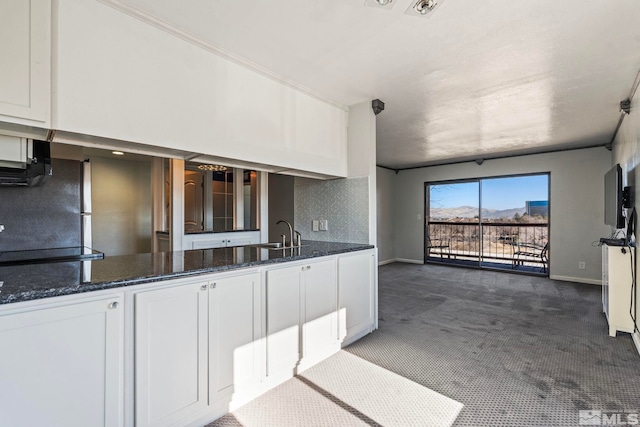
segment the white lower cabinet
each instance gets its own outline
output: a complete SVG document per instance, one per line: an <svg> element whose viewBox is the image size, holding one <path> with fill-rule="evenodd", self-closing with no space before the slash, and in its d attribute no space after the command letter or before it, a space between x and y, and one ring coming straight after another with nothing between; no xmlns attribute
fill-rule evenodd
<svg viewBox="0 0 640 427"><path fill-rule="evenodd" d="M603 312L605 313L609 327L609 335L614 338L618 331L627 332L633 334L634 330L634 322L630 313L634 311L635 305L635 299L632 298L632 284L633 280L631 267L635 254L635 248L602 245L602 294Z"/></svg>
<svg viewBox="0 0 640 427"><path fill-rule="evenodd" d="M318 262L308 265L304 275L304 298L302 336L303 350L303 361L305 367L318 362L339 350L338 333L338 300L336 274L336 260Z"/></svg>
<svg viewBox="0 0 640 427"><path fill-rule="evenodd" d="M17 312L8 305L0 310L0 426L53 426L58 427L123 426L123 321L122 294L111 297L84 301L69 302L64 305L53 305L31 306L22 312Z"/></svg>
<svg viewBox="0 0 640 427"><path fill-rule="evenodd" d="M212 404L224 398L228 401L237 396L251 392L251 387L259 383L261 374L260 365L261 359L259 341L261 330L260 307L260 294L261 274L256 273L216 279L210 283L209 296L209 370L209 402Z"/></svg>
<svg viewBox="0 0 640 427"><path fill-rule="evenodd" d="M291 267L271 270L266 273L265 295L266 303L266 376L272 376L282 373L285 377L293 375L296 366L300 358L300 307L301 303L300 292L300 283L304 266Z"/></svg>
<svg viewBox="0 0 640 427"><path fill-rule="evenodd" d="M362 253L345 255L338 258L339 311L340 336L343 341L343 345L347 345L373 330L375 325L375 256L372 250Z"/></svg>
<svg viewBox="0 0 640 427"><path fill-rule="evenodd" d="M220 233L196 233L186 234L183 238L183 247L186 249L206 249L213 248L232 247L245 245L256 244L260 242L260 231L236 231L238 232Z"/></svg>
<svg viewBox="0 0 640 427"><path fill-rule="evenodd" d="M266 288L266 324L267 376L289 377L339 350L338 335L336 263L333 259L326 261L312 261L307 264L267 271Z"/></svg>
<svg viewBox="0 0 640 427"><path fill-rule="evenodd" d="M208 281L200 281L184 282L173 287L139 293L135 295L135 415L137 427L177 425L179 420L187 418L208 406L207 389L208 345Z"/></svg>
<svg viewBox="0 0 640 427"><path fill-rule="evenodd" d="M352 341L374 329L375 257L373 250L360 253L326 257L235 272L217 273L125 288L121 293L82 297L61 297L45 304L30 303L0 306L0 425L137 427L188 426L203 425L338 351L343 337ZM132 381L124 375L132 372Z"/></svg>

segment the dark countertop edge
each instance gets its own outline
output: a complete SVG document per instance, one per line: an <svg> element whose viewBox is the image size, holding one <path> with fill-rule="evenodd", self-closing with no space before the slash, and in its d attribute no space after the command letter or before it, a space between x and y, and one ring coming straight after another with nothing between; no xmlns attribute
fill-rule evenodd
<svg viewBox="0 0 640 427"><path fill-rule="evenodd" d="M218 231L208 230L203 231L185 232L184 235L186 236L190 235L209 234L233 233L244 232L259 232L261 229L239 229L237 230ZM168 231L157 230L155 233L157 235L168 235L171 233Z"/></svg>
<svg viewBox="0 0 640 427"><path fill-rule="evenodd" d="M63 296L100 291L107 291L132 286L182 278L188 278L206 274L218 273L253 268L267 265L298 261L313 258L336 255L367 250L376 248L372 245L364 245L353 248L332 250L314 255L298 255L227 266L220 266L169 274L139 277L113 282L100 282L92 284L85 284L57 289L53 288L35 293L29 292L24 292L16 294L12 294L4 298L0 297L0 306L8 304L46 299L54 297Z"/></svg>

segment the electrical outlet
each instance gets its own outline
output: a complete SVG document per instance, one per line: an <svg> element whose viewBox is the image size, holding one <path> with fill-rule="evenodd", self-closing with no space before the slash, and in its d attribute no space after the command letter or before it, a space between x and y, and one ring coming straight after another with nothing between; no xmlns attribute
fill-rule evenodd
<svg viewBox="0 0 640 427"><path fill-rule="evenodd" d="M422 219L422 215L421 214L417 214L417 220L421 220Z"/></svg>
<svg viewBox="0 0 640 427"><path fill-rule="evenodd" d="M320 220L320 231L328 231L328 220Z"/></svg>
<svg viewBox="0 0 640 427"><path fill-rule="evenodd" d="M586 263L584 261L580 261L578 265L578 268L582 270L585 270L586 268Z"/></svg>
<svg viewBox="0 0 640 427"><path fill-rule="evenodd" d="M318 230L319 232L319 221L317 220L313 220L312 223L312 230L317 232Z"/></svg>

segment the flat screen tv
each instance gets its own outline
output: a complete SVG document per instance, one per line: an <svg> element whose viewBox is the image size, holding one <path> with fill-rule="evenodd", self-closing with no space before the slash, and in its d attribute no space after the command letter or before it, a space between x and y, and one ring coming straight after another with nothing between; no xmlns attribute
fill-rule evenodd
<svg viewBox="0 0 640 427"><path fill-rule="evenodd" d="M623 198L622 175L622 171L621 166L618 164L605 174L604 185L605 185L604 192L605 197L604 222L608 225L617 229L624 228L625 224L625 219L623 213Z"/></svg>

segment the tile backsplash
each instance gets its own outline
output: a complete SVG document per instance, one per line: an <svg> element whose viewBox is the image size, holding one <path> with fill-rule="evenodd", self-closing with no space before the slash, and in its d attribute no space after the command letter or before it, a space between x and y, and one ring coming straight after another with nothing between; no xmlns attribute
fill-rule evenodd
<svg viewBox="0 0 640 427"><path fill-rule="evenodd" d="M295 227L302 235L303 239L323 241L336 241L352 243L368 243L369 235L369 197L368 190L369 186L368 177L360 177L325 181L303 178L295 178L294 191L294 219ZM312 231L312 220L326 220L328 224L328 231Z"/></svg>
<svg viewBox="0 0 640 427"><path fill-rule="evenodd" d="M58 159L52 159L52 176L44 183L38 186L30 187L0 187L0 224L5 224L5 229L0 235L0 251L12 251L81 246L82 242L81 225L81 183L82 163L77 161Z"/></svg>

